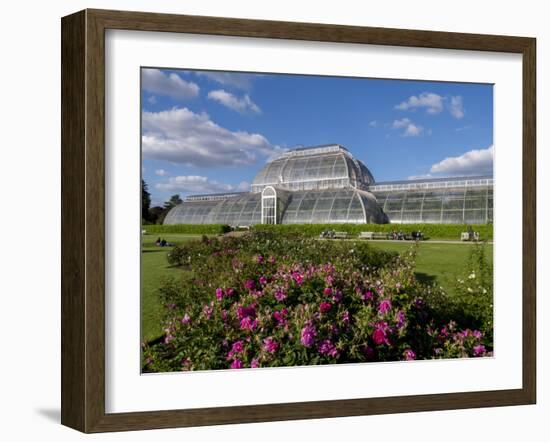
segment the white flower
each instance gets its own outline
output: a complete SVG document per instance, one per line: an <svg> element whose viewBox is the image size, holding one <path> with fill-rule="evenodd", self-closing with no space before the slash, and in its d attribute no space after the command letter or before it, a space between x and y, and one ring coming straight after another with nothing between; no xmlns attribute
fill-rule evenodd
<svg viewBox="0 0 550 442"><path fill-rule="evenodd" d="M475 276L475 272L472 272L469 276L468 278L471 279L475 279L476 275Z"/></svg>

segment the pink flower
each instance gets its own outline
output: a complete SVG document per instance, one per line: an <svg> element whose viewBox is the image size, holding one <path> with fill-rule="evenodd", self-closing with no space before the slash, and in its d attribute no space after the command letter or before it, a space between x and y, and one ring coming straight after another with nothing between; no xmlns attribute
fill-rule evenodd
<svg viewBox="0 0 550 442"><path fill-rule="evenodd" d="M275 299L280 302L284 300L286 298L286 294L285 294L284 290L280 289L276 291L274 295Z"/></svg>
<svg viewBox="0 0 550 442"><path fill-rule="evenodd" d="M403 328L404 324L405 326L406 319L406 315L404 311L403 310L399 310L396 314L396 324L398 328Z"/></svg>
<svg viewBox="0 0 550 442"><path fill-rule="evenodd" d="M350 320L350 314L348 310L347 310L343 312L342 317L342 322L346 324L348 324Z"/></svg>
<svg viewBox="0 0 550 442"><path fill-rule="evenodd" d="M174 336L170 335L167 335L164 339L164 344L168 344L172 341L174 340Z"/></svg>
<svg viewBox="0 0 550 442"><path fill-rule="evenodd" d="M181 323L185 325L186 324L190 323L191 319L189 315L189 314L186 313L181 320Z"/></svg>
<svg viewBox="0 0 550 442"><path fill-rule="evenodd" d="M243 342L241 341L237 341L233 343L232 346L231 352L236 353L241 353L244 349Z"/></svg>
<svg viewBox="0 0 550 442"><path fill-rule="evenodd" d="M243 368L243 364L241 360L237 359L235 359L231 364L231 368L234 369L239 369Z"/></svg>
<svg viewBox="0 0 550 442"><path fill-rule="evenodd" d="M327 355L333 357L337 357L338 355L338 351L334 344L329 339L321 341L321 342L318 347L318 351L320 354Z"/></svg>
<svg viewBox="0 0 550 442"><path fill-rule="evenodd" d="M371 290L367 290L363 295L363 300L367 301L373 298L373 292Z"/></svg>
<svg viewBox="0 0 550 442"><path fill-rule="evenodd" d="M226 294L228 297L232 297L235 293L235 290L232 288L230 288L226 290Z"/></svg>
<svg viewBox="0 0 550 442"><path fill-rule="evenodd" d="M253 368L258 368L259 366L259 360L255 358L254 360L253 358L250 364L250 367Z"/></svg>
<svg viewBox="0 0 550 442"><path fill-rule="evenodd" d="M240 322L240 328L242 329L246 329L252 331L257 328L257 320L251 318L251 317L248 316L243 318Z"/></svg>
<svg viewBox="0 0 550 442"><path fill-rule="evenodd" d="M322 302L319 306L320 312L322 313L326 313L331 310L332 306L332 304L328 302Z"/></svg>
<svg viewBox="0 0 550 442"><path fill-rule="evenodd" d="M332 295L333 291L334 290L330 287L326 287L323 292L324 294L328 296Z"/></svg>
<svg viewBox="0 0 550 442"><path fill-rule="evenodd" d="M310 347L313 345L317 332L314 326L312 325L306 325L301 331L301 344L306 347Z"/></svg>
<svg viewBox="0 0 550 442"><path fill-rule="evenodd" d="M249 279L247 281L246 279L245 285L244 283L246 289L251 290L253 290L255 287L255 282L253 280Z"/></svg>
<svg viewBox="0 0 550 442"><path fill-rule="evenodd" d="M342 291L338 289L335 294L334 294L332 298L334 302L338 303L339 302L342 300L343 295Z"/></svg>
<svg viewBox="0 0 550 442"><path fill-rule="evenodd" d="M294 272L292 275L292 277L298 286L300 286L303 282L303 276L299 273L298 272Z"/></svg>
<svg viewBox="0 0 550 442"><path fill-rule="evenodd" d="M256 258L256 262L260 264L264 262L264 259L262 255L257 255Z"/></svg>
<svg viewBox="0 0 550 442"><path fill-rule="evenodd" d="M275 257L270 255L268 258L268 262L271 264L274 264L276 261Z"/></svg>
<svg viewBox="0 0 550 442"><path fill-rule="evenodd" d="M477 338L475 339L480 339L482 337L482 333L478 330L475 330L471 333L473 334L473 337Z"/></svg>
<svg viewBox="0 0 550 442"><path fill-rule="evenodd" d="M264 276L260 277L259 280L260 284L264 285L267 284L267 278Z"/></svg>
<svg viewBox="0 0 550 442"><path fill-rule="evenodd" d="M237 309L237 315L239 319L242 319L246 317L250 317L254 318L256 316L256 312L254 307L255 306L251 305L247 307L241 306L240 305Z"/></svg>
<svg viewBox="0 0 550 442"><path fill-rule="evenodd" d="M273 318L277 321L277 325L279 325L284 326L286 323L287 322L285 317L287 316L288 312L289 311L285 308L280 311L275 311L273 314Z"/></svg>
<svg viewBox="0 0 550 442"><path fill-rule="evenodd" d="M232 348L231 349L228 353L226 359L229 360L233 359L244 351L244 348L243 341L237 341L232 344Z"/></svg>
<svg viewBox="0 0 550 442"><path fill-rule="evenodd" d="M384 314L385 314L390 311L392 307L391 302L390 300L386 299L382 301L381 301L379 305L379 313Z"/></svg>
<svg viewBox="0 0 550 442"><path fill-rule="evenodd" d="M272 337L268 337L263 340L264 345L263 347L265 351L269 353L273 353L277 351L279 347L279 345Z"/></svg>
<svg viewBox="0 0 550 442"><path fill-rule="evenodd" d="M216 297L218 300L222 300L224 294L222 289L221 288L217 288L215 292L216 293Z"/></svg>
<svg viewBox="0 0 550 442"><path fill-rule="evenodd" d="M473 351L475 356L481 356L485 354L486 350L485 346L482 344L480 344L473 347Z"/></svg>
<svg viewBox="0 0 550 442"><path fill-rule="evenodd" d="M202 312L204 316L206 319L210 319L212 315L213 311L213 306L212 304L210 305L205 305Z"/></svg>
<svg viewBox="0 0 550 442"><path fill-rule="evenodd" d="M373 339L375 343L375 344L379 345L387 343L387 339L386 334L384 330L380 328L376 328L373 334Z"/></svg>
<svg viewBox="0 0 550 442"><path fill-rule="evenodd" d="M416 355L414 351L411 349L406 349L403 354L404 357L406 361L414 360L416 359Z"/></svg>

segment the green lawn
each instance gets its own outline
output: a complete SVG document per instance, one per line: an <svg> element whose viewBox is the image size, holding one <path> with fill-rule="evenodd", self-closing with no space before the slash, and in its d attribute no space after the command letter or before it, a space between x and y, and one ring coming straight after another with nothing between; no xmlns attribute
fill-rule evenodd
<svg viewBox="0 0 550 442"><path fill-rule="evenodd" d="M439 284L447 290L450 290L457 275L461 273L464 269L472 247L472 243L445 244L441 243L431 243L427 241L419 244L419 248L416 265L416 269L417 277L424 281L433 281L437 280ZM372 242L374 247L392 251L403 252L411 247L411 243L406 243L379 241ZM486 244L486 255L491 266L493 262L493 244Z"/></svg>
<svg viewBox="0 0 550 442"><path fill-rule="evenodd" d="M175 276L176 277L181 274L181 270L170 266L166 259L166 254L172 247L159 247L154 244L159 235L144 235L142 241L142 266L141 321L141 339L147 341L155 338L161 335L163 331L161 324L162 305L159 300L157 290L163 278ZM186 241L194 239L199 239L202 235L172 234L162 234L161 237L171 244L178 245Z"/></svg>
<svg viewBox="0 0 550 442"><path fill-rule="evenodd" d="M163 278L181 275L181 270L168 265L165 254L172 248L168 247L162 248L155 246L155 241L159 235L152 234L143 236L142 267L142 326L141 330L142 340L150 340L162 335L162 326L160 321L162 310L162 306L158 298L157 290ZM427 241L420 244L417 260L417 277L427 282L435 281L448 291L452 291L453 282L457 275L464 270L472 245L468 243L456 244L431 243ZM410 248L413 244L405 242L374 241L370 243L375 247L387 250L401 252ZM199 239L202 235L176 234L163 234L161 235L167 242L177 245L193 239ZM486 247L486 255L492 265L493 259L493 245L489 243Z"/></svg>

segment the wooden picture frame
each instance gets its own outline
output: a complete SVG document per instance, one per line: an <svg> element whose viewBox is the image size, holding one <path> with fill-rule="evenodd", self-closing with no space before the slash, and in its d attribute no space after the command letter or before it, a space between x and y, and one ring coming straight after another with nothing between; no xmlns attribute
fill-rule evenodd
<svg viewBox="0 0 550 442"><path fill-rule="evenodd" d="M529 404L534 404L536 399L536 312L535 308L536 266L536 41L532 38L302 23L99 10L85 10L62 18L62 405L61 416L62 424L84 432L99 432L332 417ZM105 154L105 35L106 29L185 33L411 47L503 52L521 54L523 67L523 322L522 387L518 389L291 403L107 414L105 410Z"/></svg>

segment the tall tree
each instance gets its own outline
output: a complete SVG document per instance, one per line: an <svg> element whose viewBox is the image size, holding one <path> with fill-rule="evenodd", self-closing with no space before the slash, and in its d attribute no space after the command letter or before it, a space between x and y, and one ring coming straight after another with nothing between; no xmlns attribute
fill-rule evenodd
<svg viewBox="0 0 550 442"><path fill-rule="evenodd" d="M160 206L155 206L150 208L149 213L149 220L151 223L158 224L162 224L167 213L167 210Z"/></svg>
<svg viewBox="0 0 550 442"><path fill-rule="evenodd" d="M149 221L150 217L149 216L149 211L151 203L151 197L149 192L148 191L148 186L146 182L142 179L142 203L141 207L142 219L146 221Z"/></svg>
<svg viewBox="0 0 550 442"><path fill-rule="evenodd" d="M181 199L179 194L174 194L176 195L172 195L169 200L164 203L164 207L167 211L171 209L173 207L183 202L183 200Z"/></svg>

